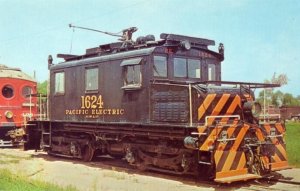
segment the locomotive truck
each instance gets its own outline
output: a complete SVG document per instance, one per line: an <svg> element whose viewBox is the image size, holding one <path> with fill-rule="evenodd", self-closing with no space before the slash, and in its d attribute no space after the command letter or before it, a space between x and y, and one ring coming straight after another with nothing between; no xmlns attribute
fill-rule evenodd
<svg viewBox="0 0 300 191"><path fill-rule="evenodd" d="M173 34L161 33L159 41L152 35L142 36L132 41L132 34L138 29L133 27L123 31L120 42L104 44L94 48L87 49L85 54L79 55L58 54L64 61L55 65L51 55L48 59L48 65L50 72L49 120L37 121L31 121L27 128L27 149L42 149L53 155L77 158L87 161L91 161L95 155L110 155L117 158L123 158L130 164L142 170L151 170L182 175L190 174L195 175L203 175L217 182L225 183L258 178L272 171L288 168L284 137L285 127L280 119L269 121L260 121L259 116L261 109L260 103L255 102L254 90L259 88L279 87L277 84L252 83L221 81L221 63L224 59L224 45L220 44L217 51L212 51L207 47L215 45L215 41L206 39Z"/></svg>

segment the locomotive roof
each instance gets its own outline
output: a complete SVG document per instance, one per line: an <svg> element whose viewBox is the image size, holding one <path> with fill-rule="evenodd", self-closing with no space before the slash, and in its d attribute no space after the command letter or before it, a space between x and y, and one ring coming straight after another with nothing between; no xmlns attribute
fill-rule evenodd
<svg viewBox="0 0 300 191"><path fill-rule="evenodd" d="M99 56L95 57L88 58L81 60L75 60L71 61L63 62L59 64L53 65L52 64L51 69L57 69L75 66L80 65L89 64L107 61L119 59L124 59L134 57L143 56L151 54L157 47L149 47L151 48L147 48L134 50L124 52L120 52L112 54Z"/></svg>
<svg viewBox="0 0 300 191"><path fill-rule="evenodd" d="M5 65L0 64L0 78L12 78L21 79L29 81L36 82L36 80L30 76L21 71L21 69L17 68L11 68Z"/></svg>
<svg viewBox="0 0 300 191"><path fill-rule="evenodd" d="M132 44L128 44L120 42L116 42L108 44L104 44L94 48L90 48L86 50L86 54L82 55L57 54L57 57L65 59L65 61L55 65L52 65L52 60L50 63L50 69L58 69L67 67L71 67L77 65L89 64L119 59L125 59L133 57L144 56L153 53L156 48L161 47L180 48L183 42L188 42L192 48L204 50L213 54L223 60L224 56L221 52L218 53L208 49L208 46L215 45L215 41L207 39L193 37L174 34L170 34L162 33L160 36L160 40L155 41L154 35L146 35L152 37L148 41L146 37L138 37L136 42Z"/></svg>

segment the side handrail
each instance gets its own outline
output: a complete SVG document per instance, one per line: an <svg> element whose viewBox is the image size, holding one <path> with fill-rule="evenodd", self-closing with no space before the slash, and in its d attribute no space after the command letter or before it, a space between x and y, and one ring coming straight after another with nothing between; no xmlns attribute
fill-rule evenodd
<svg viewBox="0 0 300 191"><path fill-rule="evenodd" d="M236 119L240 120L240 115L220 115L216 116L210 115L212 116L206 116L205 119L205 126L209 125L208 124L208 120L212 118L214 119L219 118L221 119L226 118L238 118Z"/></svg>

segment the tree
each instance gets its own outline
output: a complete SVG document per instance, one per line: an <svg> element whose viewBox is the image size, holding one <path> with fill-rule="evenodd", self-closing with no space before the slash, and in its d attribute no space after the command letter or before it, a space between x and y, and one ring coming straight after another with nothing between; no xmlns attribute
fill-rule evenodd
<svg viewBox="0 0 300 191"><path fill-rule="evenodd" d="M37 86L38 93L45 95L47 95L47 91L48 81L47 80L41 83L38 83L38 88Z"/></svg>
<svg viewBox="0 0 300 191"><path fill-rule="evenodd" d="M274 93L274 92L273 88L266 88L260 92L257 100L260 104L265 106L268 107L269 105L273 105L277 107L279 107L283 104L283 100L284 94L280 91L279 90ZM288 83L288 78L286 74L282 74L276 75L276 73L275 72L270 80L265 80L265 83L279 84L280 86L285 85Z"/></svg>
<svg viewBox="0 0 300 191"><path fill-rule="evenodd" d="M271 95L271 104L275 106L275 107L279 107L283 105L284 93L283 93L279 90L276 91L276 92Z"/></svg>
<svg viewBox="0 0 300 191"><path fill-rule="evenodd" d="M268 88L259 92L259 96L258 96L257 100L260 104L266 106L264 107L269 107L267 106L272 105L276 107L279 107L283 105L288 106L300 106L300 95L296 97L293 97L293 95L289 93L284 93L279 90L278 89L275 93L273 89L274 88ZM275 72L270 80L265 80L265 83L269 83L282 85L286 85L288 82L288 78L286 74L280 74L277 76Z"/></svg>
<svg viewBox="0 0 300 191"><path fill-rule="evenodd" d="M284 94L283 99L283 105L288 106L300 106L300 102L297 98L293 97L293 95L289 93L285 93L287 94Z"/></svg>
<svg viewBox="0 0 300 191"><path fill-rule="evenodd" d="M288 78L286 74L280 74L277 76L276 77L276 73L274 73L271 80L271 83L276 84L280 84L280 86L285 85L288 83Z"/></svg>

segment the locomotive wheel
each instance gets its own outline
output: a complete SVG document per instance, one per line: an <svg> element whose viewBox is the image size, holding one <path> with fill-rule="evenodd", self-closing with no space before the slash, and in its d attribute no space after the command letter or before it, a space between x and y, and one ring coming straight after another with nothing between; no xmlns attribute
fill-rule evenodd
<svg viewBox="0 0 300 191"><path fill-rule="evenodd" d="M82 160L86 162L90 162L92 160L95 153L94 147L93 149L92 146L88 144L89 145L85 145L82 150Z"/></svg>

